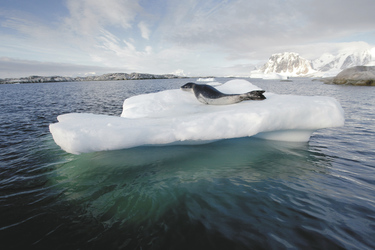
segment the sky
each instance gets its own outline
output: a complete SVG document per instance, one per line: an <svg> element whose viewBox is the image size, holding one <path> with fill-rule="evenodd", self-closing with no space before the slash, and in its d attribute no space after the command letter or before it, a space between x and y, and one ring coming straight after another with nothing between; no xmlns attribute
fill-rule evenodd
<svg viewBox="0 0 375 250"><path fill-rule="evenodd" d="M313 60L325 53L335 54L344 49L351 48L370 48L375 46L375 0L369 0L195 0L6 0L0 0L0 78L40 75L82 76L118 72L130 73L173 74L189 76L248 76L255 66L264 64L272 54L283 52L295 52L308 59Z"/></svg>

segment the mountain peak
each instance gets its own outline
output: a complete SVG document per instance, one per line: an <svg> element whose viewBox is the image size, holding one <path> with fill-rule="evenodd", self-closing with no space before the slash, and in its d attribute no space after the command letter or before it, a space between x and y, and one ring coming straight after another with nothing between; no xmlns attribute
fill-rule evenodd
<svg viewBox="0 0 375 250"><path fill-rule="evenodd" d="M375 66L375 48L364 47L358 48L352 48L348 47L339 51L336 55L325 53L312 62L300 56L298 53L292 52L277 53L272 55L266 63L259 69L251 72L251 77L266 77L270 76L287 77L305 76L326 77L335 76L344 69L356 66Z"/></svg>
<svg viewBox="0 0 375 250"><path fill-rule="evenodd" d="M300 57L298 53L292 52L286 52L274 54L270 57L267 63L263 65L260 69L261 73L266 74L275 73L283 75L292 76L298 76L305 75L312 72L312 67L310 61L304 58Z"/></svg>
<svg viewBox="0 0 375 250"><path fill-rule="evenodd" d="M322 55L321 57L313 61L313 67L317 70L323 72L335 70L336 71L342 70L351 67L371 64L371 62L375 60L373 53L374 48L372 49L361 50L353 51L345 50L341 51L335 56L327 54Z"/></svg>

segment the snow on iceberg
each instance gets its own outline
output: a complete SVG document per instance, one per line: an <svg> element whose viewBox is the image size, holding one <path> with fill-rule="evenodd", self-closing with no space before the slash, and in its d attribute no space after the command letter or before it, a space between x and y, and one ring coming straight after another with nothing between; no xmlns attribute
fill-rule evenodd
<svg viewBox="0 0 375 250"><path fill-rule="evenodd" d="M56 143L64 150L70 153L76 154L88 152L128 148L145 145L157 145L180 144L186 143L197 144L223 139L255 136L272 140L297 141L308 141L311 135L315 130L325 128L343 126L344 122L344 113L340 104L332 97L281 95L265 92L267 99L262 101L245 101L240 103L228 105L206 105L199 102L192 93L186 92L179 89L173 89L160 92L135 96L125 100L121 117L102 115L73 113L57 116L58 122L50 125L50 130ZM242 93L260 89L245 80L232 80L216 88L220 91L226 93Z"/></svg>

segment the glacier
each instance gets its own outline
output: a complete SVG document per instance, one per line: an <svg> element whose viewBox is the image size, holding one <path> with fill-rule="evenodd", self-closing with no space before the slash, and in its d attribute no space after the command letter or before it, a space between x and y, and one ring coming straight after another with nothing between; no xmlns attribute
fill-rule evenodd
<svg viewBox="0 0 375 250"><path fill-rule="evenodd" d="M121 149L147 145L201 144L223 139L246 137L254 136L270 140L293 141L305 142L309 140L313 132L318 129L344 126L344 113L342 107L334 98L321 96L309 96L281 95L265 92L266 100L258 101L245 101L235 104L220 106L203 104L197 101L193 94L179 89L174 89L153 93L130 97L123 102L123 111L120 117L85 113L74 113L64 114L57 117L58 122L49 125L55 143L68 153L76 154L99 151ZM235 79L222 84L216 82L216 88L221 92L231 94L247 92L260 89L246 80Z"/></svg>

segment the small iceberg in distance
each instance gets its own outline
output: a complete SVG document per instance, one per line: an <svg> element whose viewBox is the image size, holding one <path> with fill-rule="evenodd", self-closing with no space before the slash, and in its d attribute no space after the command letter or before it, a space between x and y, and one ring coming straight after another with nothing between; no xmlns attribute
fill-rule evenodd
<svg viewBox="0 0 375 250"><path fill-rule="evenodd" d="M206 105L199 102L192 93L176 89L135 96L129 98L124 101L121 117L102 115L74 113L57 116L58 122L50 125L50 130L56 143L67 152L75 154L98 151L130 148L145 145L200 144L224 139L254 136L270 140L306 142L316 129L344 126L344 113L342 107L334 98L319 96L307 96L281 95L265 92L266 100L258 101L246 101L229 105ZM229 94L238 94L258 90L258 87L245 80L236 79L216 87L219 91Z"/></svg>
<svg viewBox="0 0 375 250"><path fill-rule="evenodd" d="M267 80L287 80L289 79L288 76L276 73L270 73L266 74L259 72L255 71L251 73L250 78L255 78Z"/></svg>
<svg viewBox="0 0 375 250"><path fill-rule="evenodd" d="M208 78L198 78L197 81L204 82L211 82L215 81L215 78L211 77L206 77Z"/></svg>

